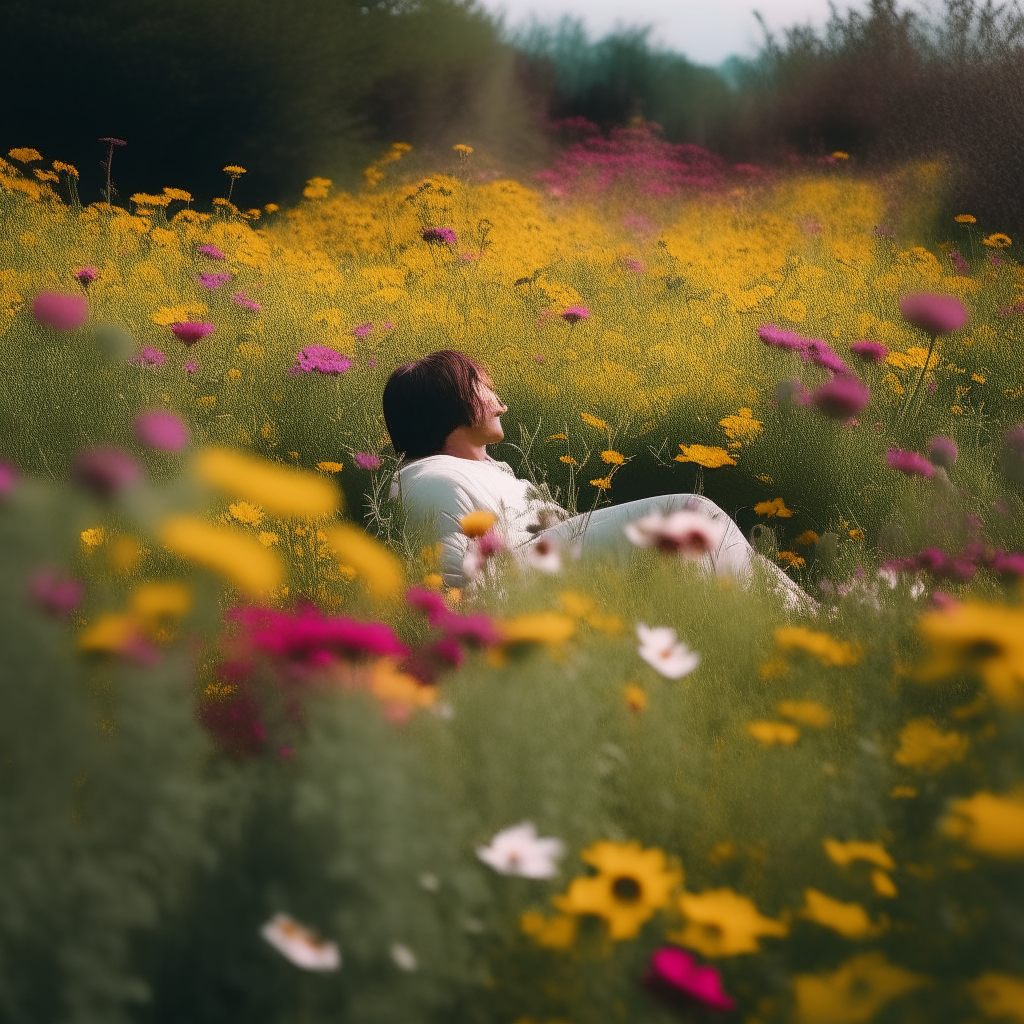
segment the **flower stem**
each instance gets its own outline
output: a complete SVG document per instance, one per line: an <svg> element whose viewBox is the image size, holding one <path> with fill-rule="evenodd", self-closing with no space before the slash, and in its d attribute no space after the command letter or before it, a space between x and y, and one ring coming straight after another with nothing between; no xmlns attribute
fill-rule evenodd
<svg viewBox="0 0 1024 1024"><path fill-rule="evenodd" d="M924 365L914 390L910 398L906 404L900 417L901 424L910 408L914 403L918 395L922 383L929 366L931 357L937 337L937 333L933 333Z"/></svg>

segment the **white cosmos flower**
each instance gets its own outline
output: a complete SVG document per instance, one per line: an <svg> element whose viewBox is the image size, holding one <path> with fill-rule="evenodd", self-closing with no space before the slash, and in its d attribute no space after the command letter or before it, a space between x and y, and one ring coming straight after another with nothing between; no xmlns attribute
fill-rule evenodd
<svg viewBox="0 0 1024 1024"><path fill-rule="evenodd" d="M562 565L561 548L558 542L553 538L542 536L526 546L526 561L533 568L549 574L555 574L561 571Z"/></svg>
<svg viewBox="0 0 1024 1024"><path fill-rule="evenodd" d="M499 873L530 878L550 878L558 873L558 860L564 853L564 845L560 839L539 837L532 822L524 822L518 825L503 830L495 835L488 846L476 848L478 858Z"/></svg>
<svg viewBox="0 0 1024 1024"><path fill-rule="evenodd" d="M402 970L409 972L415 971L418 966L418 962L417 958L411 949L406 945L399 943L394 943L390 948L390 954L395 964Z"/></svg>
<svg viewBox="0 0 1024 1024"><path fill-rule="evenodd" d="M701 658L699 654L689 649L684 642L678 641L676 631L668 627L649 627L642 623L638 623L636 629L640 644L638 651L640 656L661 674L672 679L678 679L690 673L699 665Z"/></svg>
<svg viewBox="0 0 1024 1024"><path fill-rule="evenodd" d="M681 510L665 514L655 513L625 524L624 531L631 542L637 547L654 547L664 553L678 553L688 558L697 560L718 549L723 542L728 526L699 512Z"/></svg>
<svg viewBox="0 0 1024 1024"><path fill-rule="evenodd" d="M295 965L307 970L320 971L330 971L340 969L341 957L338 946L333 942L322 940L312 931L297 922L287 914L278 913L262 926L260 933L265 940Z"/></svg>

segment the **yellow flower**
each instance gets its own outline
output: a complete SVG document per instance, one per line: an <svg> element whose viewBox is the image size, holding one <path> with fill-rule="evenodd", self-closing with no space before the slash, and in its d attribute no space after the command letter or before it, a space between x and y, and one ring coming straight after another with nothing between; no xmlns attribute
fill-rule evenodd
<svg viewBox="0 0 1024 1024"><path fill-rule="evenodd" d="M557 643L566 641L572 637L576 630L576 622L569 616L555 612L526 613L511 619L497 622L496 626L504 641L510 644L534 642Z"/></svg>
<svg viewBox="0 0 1024 1024"><path fill-rule="evenodd" d="M341 505L341 493L325 480L309 472L284 467L225 448L210 447L198 452L193 464L195 473L201 482L235 496L258 504L272 514L287 517L317 518L337 511Z"/></svg>
<svg viewBox="0 0 1024 1024"><path fill-rule="evenodd" d="M805 566L806 562L804 558L791 551L779 551L776 556L779 561L785 564L787 568L800 568Z"/></svg>
<svg viewBox="0 0 1024 1024"><path fill-rule="evenodd" d="M13 148L7 153L10 158L22 163L29 163L39 161L43 159L41 154L37 149L26 147Z"/></svg>
<svg viewBox="0 0 1024 1024"><path fill-rule="evenodd" d="M453 148L453 150L463 156L467 156L473 153L473 147L463 144L456 144Z"/></svg>
<svg viewBox="0 0 1024 1024"><path fill-rule="evenodd" d="M330 461L321 461L316 464L316 468L322 472L335 473L340 473L344 467L341 463Z"/></svg>
<svg viewBox="0 0 1024 1024"><path fill-rule="evenodd" d="M730 415L719 421L719 425L723 427L728 438L732 440L739 439L747 442L762 432L762 423L754 419L751 408L741 408L736 415Z"/></svg>
<svg viewBox="0 0 1024 1024"><path fill-rule="evenodd" d="M123 535L115 538L110 542L107 551L108 562L114 572L126 573L135 568L143 554L142 547L137 539L130 536Z"/></svg>
<svg viewBox="0 0 1024 1024"><path fill-rule="evenodd" d="M972 993L981 1012L987 1017L1024 1024L1024 978L991 972L986 972L977 978L970 986Z"/></svg>
<svg viewBox="0 0 1024 1024"><path fill-rule="evenodd" d="M607 422L588 413L580 413L584 423L598 429L607 429Z"/></svg>
<svg viewBox="0 0 1024 1024"><path fill-rule="evenodd" d="M391 598L401 593L404 583L404 575L402 563L388 548L353 524L343 523L326 531L327 541L339 561L354 568L372 595L382 598Z"/></svg>
<svg viewBox="0 0 1024 1024"><path fill-rule="evenodd" d="M845 641L839 641L824 633L812 631L800 626L776 627L775 633L776 643L785 650L803 650L813 655L826 665L839 666L856 665L860 659L860 650L854 645Z"/></svg>
<svg viewBox="0 0 1024 1024"><path fill-rule="evenodd" d="M163 194L171 201L178 201L191 202L193 198L191 194L185 190L174 188L164 187Z"/></svg>
<svg viewBox="0 0 1024 1024"><path fill-rule="evenodd" d="M972 849L995 857L1006 858L1024 858L1024 797L1018 792L1011 796L999 796L982 790L971 797L954 801L951 806L951 815L944 820L942 827L945 834L962 840Z"/></svg>
<svg viewBox="0 0 1024 1024"><path fill-rule="evenodd" d="M201 408L207 410L211 410L216 407L217 400L216 396L210 395L205 396L200 396L197 400L197 405Z"/></svg>
<svg viewBox="0 0 1024 1024"><path fill-rule="evenodd" d="M828 710L818 702L809 700L784 700L779 703L777 707L779 714L805 725L816 728L825 728L831 723L831 716Z"/></svg>
<svg viewBox="0 0 1024 1024"><path fill-rule="evenodd" d="M601 916L608 924L610 937L614 940L633 939L657 910L668 905L672 891L680 885L683 879L681 870L669 863L664 852L657 848L643 849L636 840L623 844L600 840L581 854L581 859L598 870L598 875L591 877L579 877L573 880L565 894L553 899L556 908L567 914Z"/></svg>
<svg viewBox="0 0 1024 1024"><path fill-rule="evenodd" d="M437 573L429 573L423 576L422 585L427 589L433 591L440 591L443 587L444 582L442 576Z"/></svg>
<svg viewBox="0 0 1024 1024"><path fill-rule="evenodd" d="M995 233L981 240L983 245L996 248L1001 248L1006 247L1012 244L1011 238L1005 234L1001 233Z"/></svg>
<svg viewBox="0 0 1024 1024"><path fill-rule="evenodd" d="M917 796L918 792L916 787L901 785L897 785L890 791L890 798L895 799L912 799Z"/></svg>
<svg viewBox="0 0 1024 1024"><path fill-rule="evenodd" d="M806 530L795 539L794 543L799 546L812 546L817 544L819 540L819 536L814 530Z"/></svg>
<svg viewBox="0 0 1024 1024"><path fill-rule="evenodd" d="M630 683L625 686L623 691L627 706L632 711L637 713L642 711L647 707L648 699L646 694L642 687L634 683Z"/></svg>
<svg viewBox="0 0 1024 1024"><path fill-rule="evenodd" d="M918 622L919 630L931 644L932 658L916 673L921 680L932 680L964 671L974 671L983 678L991 694L1005 706L1024 707L1024 608L1012 608L973 600L961 603L949 610L927 612Z"/></svg>
<svg viewBox="0 0 1024 1024"><path fill-rule="evenodd" d="M883 869L888 870L895 870L895 862L880 843L872 843L854 840L843 843L833 839L825 839L823 845L828 858L839 866L844 867L855 861L864 860L874 864Z"/></svg>
<svg viewBox="0 0 1024 1024"><path fill-rule="evenodd" d="M77 169L73 165L60 161L54 160L51 165L54 171L59 173L61 172L66 173L71 177L78 179L80 175Z"/></svg>
<svg viewBox="0 0 1024 1024"><path fill-rule="evenodd" d="M612 478L610 474L609 476L590 480L590 484L598 488L603 491L611 488L612 484Z"/></svg>
<svg viewBox="0 0 1024 1024"><path fill-rule="evenodd" d="M972 381L983 384L986 383L986 377L979 373L973 373L971 377Z"/></svg>
<svg viewBox="0 0 1024 1024"><path fill-rule="evenodd" d="M238 521L247 525L258 526L262 520L264 513L262 509L247 502L240 502L229 505L229 511L232 517Z"/></svg>
<svg viewBox="0 0 1024 1024"><path fill-rule="evenodd" d="M588 596L580 594L574 591L561 591L558 598L566 612L576 618L584 618L596 610L596 602Z"/></svg>
<svg viewBox="0 0 1024 1024"><path fill-rule="evenodd" d="M793 981L796 1006L796 1024L868 1024L885 1004L925 984L927 979L889 962L881 952L870 952L853 957L830 974L804 974L796 976Z"/></svg>
<svg viewBox="0 0 1024 1024"><path fill-rule="evenodd" d="M894 753L893 760L903 766L935 771L940 770L948 765L962 760L968 751L969 738L956 732L942 733L931 718L920 718L910 721L900 732L901 747Z"/></svg>
<svg viewBox="0 0 1024 1024"><path fill-rule="evenodd" d="M414 677L398 670L396 662L391 659L381 658L375 664L372 671L370 688L373 695L384 703L403 705L411 708L432 706L436 699L438 689L434 686L424 686Z"/></svg>
<svg viewBox="0 0 1024 1024"><path fill-rule="evenodd" d="M855 528L850 530L849 531L849 535L854 541L863 544L865 540L865 534L863 530L859 528Z"/></svg>
<svg viewBox="0 0 1024 1024"><path fill-rule="evenodd" d="M103 526L96 526L98 527L88 528L80 533L80 538L83 544L88 548L94 548L102 545L105 538L105 531Z"/></svg>
<svg viewBox="0 0 1024 1024"><path fill-rule="evenodd" d="M764 745L793 745L798 739L800 734L798 729L789 723L765 721L747 722L744 727L746 732Z"/></svg>
<svg viewBox="0 0 1024 1024"><path fill-rule="evenodd" d="M621 454L613 450L601 451L600 456L601 460L607 464L614 465L623 465L626 460Z"/></svg>
<svg viewBox="0 0 1024 1024"><path fill-rule="evenodd" d="M688 445L679 444L682 454L674 457L674 461L685 463L692 462L707 468L718 468L724 466L734 466L738 464L726 450L718 447L696 444Z"/></svg>
<svg viewBox="0 0 1024 1024"><path fill-rule="evenodd" d="M277 212L280 208L278 204L272 203L266 203L263 209L265 213L271 214Z"/></svg>
<svg viewBox="0 0 1024 1024"><path fill-rule="evenodd" d="M968 214L955 215L954 220L958 223L973 224L977 222L975 216Z"/></svg>
<svg viewBox="0 0 1024 1024"><path fill-rule="evenodd" d="M850 159L850 153L843 151L834 151L831 155L834 159L841 160L845 161Z"/></svg>
<svg viewBox="0 0 1024 1024"><path fill-rule="evenodd" d="M760 914L754 902L728 888L703 892L699 895L684 893L679 897L679 907L688 921L682 930L667 934L670 941L694 950L707 958L759 952L759 936L786 937L789 928L783 921L770 919Z"/></svg>
<svg viewBox="0 0 1024 1024"><path fill-rule="evenodd" d="M246 169L236 165L229 165L222 168L223 172L226 173L233 178L236 178L247 173Z"/></svg>
<svg viewBox="0 0 1024 1024"><path fill-rule="evenodd" d="M59 176L52 171L40 169L34 169L33 173L37 180L48 182L59 182Z"/></svg>
<svg viewBox="0 0 1024 1024"><path fill-rule="evenodd" d="M573 457L566 455L560 456L560 461L566 464L571 465L578 465L577 461Z"/></svg>
<svg viewBox="0 0 1024 1024"><path fill-rule="evenodd" d="M30 231L20 233L19 240L23 246L29 247L34 246L38 240L36 235Z"/></svg>
<svg viewBox="0 0 1024 1024"><path fill-rule="evenodd" d="M230 380L235 381L241 378L242 375L240 370L236 368L232 368L228 371L227 375Z"/></svg>
<svg viewBox="0 0 1024 1024"><path fill-rule="evenodd" d="M279 537L276 533L267 531L260 531L258 538L261 544L265 547L270 547L279 544Z"/></svg>
<svg viewBox="0 0 1024 1024"><path fill-rule="evenodd" d="M783 678L788 675L789 669L789 665L785 658L781 656L776 656L760 664L758 670L758 675L762 680L767 681Z"/></svg>
<svg viewBox="0 0 1024 1024"><path fill-rule="evenodd" d="M789 518L793 516L794 512L786 507L783 499L780 497L769 501L763 501L755 504L754 510L757 515L769 517L776 516L783 518Z"/></svg>
<svg viewBox="0 0 1024 1024"><path fill-rule="evenodd" d="M152 627L164 618L178 619L184 617L192 606L192 591L186 584L172 581L160 582L151 581L140 585L133 591L129 603L130 612L148 626Z"/></svg>
<svg viewBox="0 0 1024 1024"><path fill-rule="evenodd" d="M315 177L307 180L307 185L303 192L304 197L310 199L326 199L332 183L332 180L320 177Z"/></svg>
<svg viewBox="0 0 1024 1024"><path fill-rule="evenodd" d="M162 326L168 326L177 322L185 322L201 317L208 312L208 306L201 302L179 304L172 307L159 307L149 318L155 323Z"/></svg>
<svg viewBox="0 0 1024 1024"><path fill-rule="evenodd" d="M547 440L568 440L567 435L563 433L557 433L549 436Z"/></svg>
<svg viewBox="0 0 1024 1024"><path fill-rule="evenodd" d="M800 912L802 916L826 927L830 928L847 938L859 939L877 936L885 930L886 924L873 924L864 908L858 903L846 903L836 900L817 890L808 887L805 891L805 905Z"/></svg>
<svg viewBox="0 0 1024 1024"><path fill-rule="evenodd" d="M466 514L460 521L460 527L466 536L472 538L479 538L488 532L497 522L497 517L493 512L479 510Z"/></svg>
<svg viewBox="0 0 1024 1024"><path fill-rule="evenodd" d="M279 557L249 536L231 528L215 526L196 518L182 515L172 517L164 521L159 532L162 543L172 552L225 576L241 591L250 597L266 597L282 583L285 568Z"/></svg>
<svg viewBox="0 0 1024 1024"><path fill-rule="evenodd" d="M898 890L890 876L883 871L875 869L871 874L872 885L876 893L881 896L887 898L896 898L898 895Z"/></svg>
<svg viewBox="0 0 1024 1024"><path fill-rule="evenodd" d="M121 653L138 637L136 621L132 615L121 613L104 613L78 636L77 645L80 650L90 653Z"/></svg>
<svg viewBox="0 0 1024 1024"><path fill-rule="evenodd" d="M520 929L525 934L533 938L536 943L544 948L560 950L571 948L575 941L578 929L578 918L569 915L559 914L548 918L536 911L526 911L519 918Z"/></svg>

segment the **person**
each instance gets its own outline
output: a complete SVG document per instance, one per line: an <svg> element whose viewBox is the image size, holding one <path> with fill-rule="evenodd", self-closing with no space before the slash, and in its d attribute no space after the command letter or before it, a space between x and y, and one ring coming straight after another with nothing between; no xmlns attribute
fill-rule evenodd
<svg viewBox="0 0 1024 1024"><path fill-rule="evenodd" d="M626 558L636 545L666 547L698 555L708 571L749 581L758 563L792 607L807 595L778 567L757 553L728 515L704 495L684 494L655 496L572 516L552 499L546 488L516 477L509 464L492 459L486 447L504 440L501 417L507 410L484 369L462 353L443 349L394 370L381 396L386 427L400 461L390 495L401 500L411 526L434 533L441 544L441 576L448 586L461 588L473 582L471 541L461 529L460 520L473 511L491 512L498 518L495 529L503 546L522 561L542 566L547 553L573 549L584 556L602 554Z"/></svg>

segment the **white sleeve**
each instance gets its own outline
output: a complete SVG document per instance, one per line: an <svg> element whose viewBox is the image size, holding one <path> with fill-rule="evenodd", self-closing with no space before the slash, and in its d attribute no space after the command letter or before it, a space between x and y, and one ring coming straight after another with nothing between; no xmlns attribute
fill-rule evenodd
<svg viewBox="0 0 1024 1024"><path fill-rule="evenodd" d="M459 522L462 517L477 509L478 505L464 485L450 478L434 475L417 480L411 487L403 487L402 498L411 525L425 530L431 540L439 540L442 547L440 572L447 586L463 588L467 582L463 569L463 562L469 539L462 533Z"/></svg>

